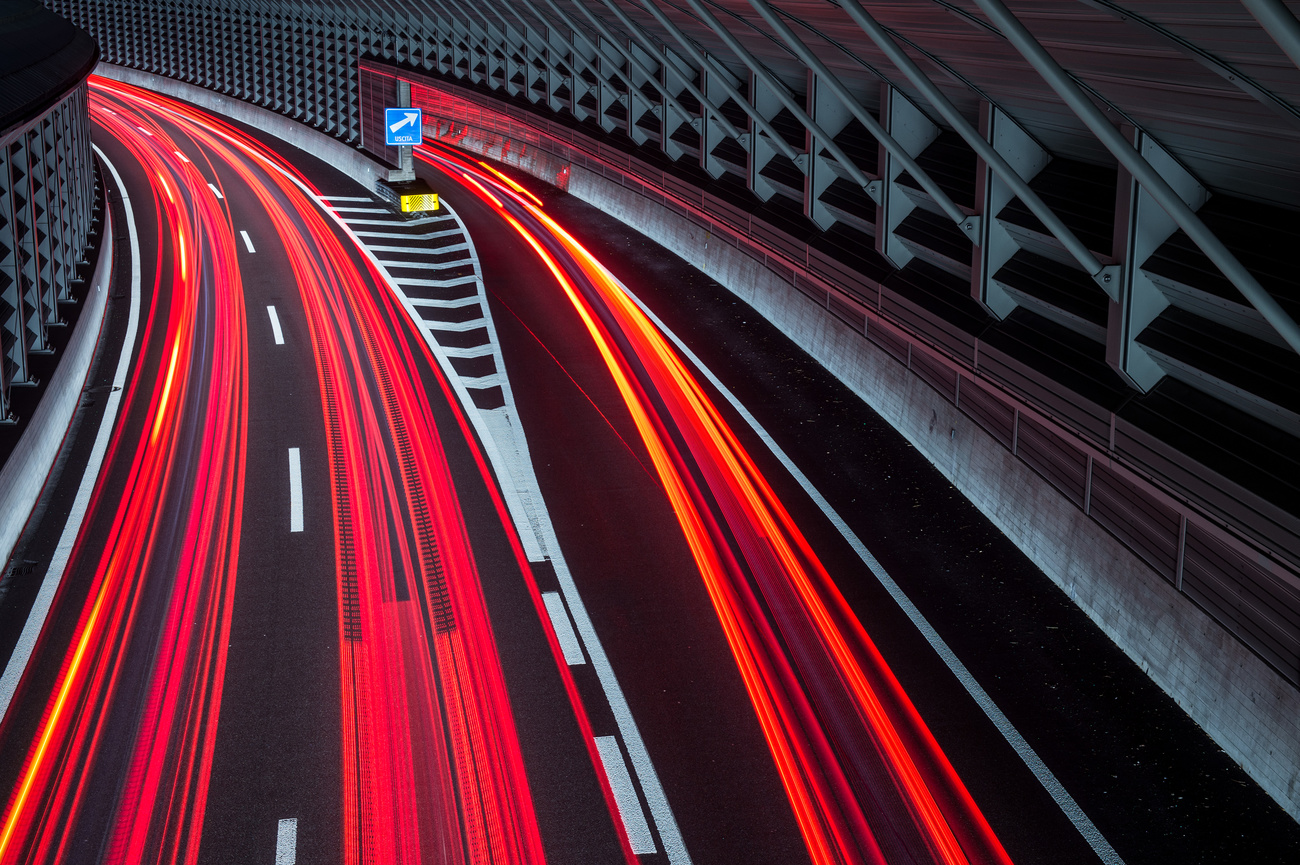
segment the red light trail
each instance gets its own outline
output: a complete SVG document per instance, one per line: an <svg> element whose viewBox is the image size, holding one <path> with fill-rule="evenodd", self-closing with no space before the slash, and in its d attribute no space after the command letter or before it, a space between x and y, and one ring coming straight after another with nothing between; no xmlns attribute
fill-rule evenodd
<svg viewBox="0 0 1300 865"><path fill-rule="evenodd" d="M121 428L110 449L108 461L129 466L123 494L113 502L98 488L91 508L113 513L109 539L99 551L78 542L72 561L94 571L89 594L0 829L0 861L59 862L69 857L83 815L103 810L95 785L105 767L105 750L113 748L123 778L102 857L109 862L191 861L197 851L222 687L241 524L247 408L246 327L240 277L226 215L211 196L187 194L198 177L174 158L167 133L149 118L102 112L102 98L92 95L94 119L124 143L164 194L154 196L157 224L162 227L154 279L171 290L154 292L144 335L145 359L136 365L123 402L147 407L143 428ZM126 750L115 736L123 722L139 728ZM132 661L152 659L142 682Z"/></svg>
<svg viewBox="0 0 1300 865"><path fill-rule="evenodd" d="M153 185L160 240L153 301L143 339L148 362L137 365L125 404L148 400L148 420L133 439L119 431L107 462L132 459L126 496L111 502L99 488L91 510L112 513L113 539L99 558L94 584L0 830L0 862L53 862L65 859L78 822L99 818L106 862L194 862L197 858L221 696L239 543L247 420L247 326L233 227L198 167L176 145L181 137L236 174L269 216L288 257L305 311L327 433L342 691L344 862L541 863L544 855L503 674L462 512L411 341L415 328L392 298L373 289L382 282L289 166L256 141L186 105L130 86L92 79L93 117L139 161ZM102 779L107 720L125 713L133 726L124 774ZM595 763L591 732L553 633L547 637ZM131 701L121 681L141 674L132 646L156 640L156 654L144 659L144 698ZM511 538L536 608L544 608L516 538ZM141 608L160 595L164 610L146 631ZM107 818L96 793L121 788ZM74 566L94 555L79 545ZM418 341L426 369L433 360ZM475 451L484 480L492 477Z"/></svg>

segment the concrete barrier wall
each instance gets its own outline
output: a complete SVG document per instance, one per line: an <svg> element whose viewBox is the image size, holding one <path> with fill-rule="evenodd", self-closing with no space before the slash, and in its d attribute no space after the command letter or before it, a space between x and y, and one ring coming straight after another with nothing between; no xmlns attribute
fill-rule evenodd
<svg viewBox="0 0 1300 865"><path fill-rule="evenodd" d="M113 251L113 228L110 208L105 206L101 249L90 287L73 333L29 423L0 473L0 561L7 562L33 511L62 445L82 395L103 324L107 296L111 287Z"/></svg>
<svg viewBox="0 0 1300 865"><path fill-rule="evenodd" d="M387 178L387 169L362 152L336 139L272 111L194 85L157 75L102 62L96 67L95 74L184 100L208 111L239 121L288 143L314 156L373 190L377 180Z"/></svg>

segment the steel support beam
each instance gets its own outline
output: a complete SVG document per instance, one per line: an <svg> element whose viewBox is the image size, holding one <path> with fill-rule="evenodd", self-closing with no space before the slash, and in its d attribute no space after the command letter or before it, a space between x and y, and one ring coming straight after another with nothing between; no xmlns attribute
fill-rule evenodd
<svg viewBox="0 0 1300 865"><path fill-rule="evenodd" d="M898 183L898 179L907 168L908 163L915 164L912 157L921 153L940 134L940 130L901 91L884 82L881 86L881 117L895 148L881 148L879 152L879 184L875 249L897 267L902 269L914 256L894 232L916 205ZM907 155L907 162L900 158L900 154Z"/></svg>
<svg viewBox="0 0 1300 865"><path fill-rule="evenodd" d="M720 63L703 52L655 5L654 0L641 0L642 5L661 26L665 28L701 68L703 76L708 76L709 83L718 87L744 110L757 130L769 136L777 145L779 150L790 159L796 160L799 154L785 142L757 111L746 97L740 93L731 73ZM748 132L737 137L746 150L750 150L752 137ZM709 129L701 130L702 139L710 139ZM710 87L705 87L705 93L716 99L714 92ZM721 175L715 174L706 166L715 177ZM707 159L706 155L702 154L702 159ZM717 117L722 120L720 112Z"/></svg>
<svg viewBox="0 0 1300 865"><path fill-rule="evenodd" d="M1242 0L1243 5L1247 8L1269 35L1287 55L1296 66L1300 68L1300 22L1281 0Z"/></svg>
<svg viewBox="0 0 1300 865"><path fill-rule="evenodd" d="M828 229L837 221L837 217L819 199L839 175L834 162L820 155L823 149L821 140L809 132L807 190L805 198L805 214L822 230ZM808 110L820 128L830 135L838 135L852 119L852 113L816 71L808 70Z"/></svg>
<svg viewBox="0 0 1300 865"><path fill-rule="evenodd" d="M1150 390L1166 373L1146 352L1136 338L1170 303L1141 267L1178 228L1173 219L1159 206L1146 189L1125 171L1121 171L1117 188L1115 231L1115 257L1123 262L1119 298L1109 304L1106 361L1134 388L1143 392ZM1155 140L1142 131L1127 126L1124 131L1134 147L1166 180L1190 209L1197 210L1209 199L1209 192Z"/></svg>
<svg viewBox="0 0 1300 865"><path fill-rule="evenodd" d="M982 215L977 246L972 262L972 295L994 318L1003 319L1013 311L1018 302L994 279L998 271L1019 249L1017 242L998 219L998 214L1014 197L1014 190L988 162L980 157L977 163L976 204ZM1051 156L1007 114L989 101L981 101L982 138L1023 183L1027 183L1049 163Z"/></svg>
<svg viewBox="0 0 1300 865"><path fill-rule="evenodd" d="M735 38L699 0L686 0L694 11L724 42L730 49L750 70L753 76L772 92L800 123L817 139L824 142L823 146L841 165L853 180L865 189L870 190L872 180L862 172L824 130L820 128L780 82ZM801 167L806 175L808 162L806 156L802 160L796 157L795 164L803 163Z"/></svg>
<svg viewBox="0 0 1300 865"><path fill-rule="evenodd" d="M665 71L665 84L671 91L674 78L678 80L686 91L701 104L701 113L698 117L683 112L692 126L700 135L702 150L705 136L705 127L711 122L720 125L726 134L737 139L744 134L719 113L718 107L693 80L694 75L704 76L704 69L688 72L684 61L679 63L666 45L660 46L612 0L601 0L649 55L663 55L661 63ZM672 158L676 159L668 144L673 130L671 115L664 124L665 136L664 149ZM704 163L706 155L702 152L700 156L702 167Z"/></svg>
<svg viewBox="0 0 1300 865"><path fill-rule="evenodd" d="M968 144L984 162L1034 214L1053 236L1057 238L1085 272L1105 285L1106 268L1029 186L1026 178L1001 155L988 139L975 129L910 57L901 49L886 30L855 0L841 0L841 7L921 93L924 97ZM981 214L981 222L991 220L994 216L984 209ZM979 236L986 235L982 227Z"/></svg>
<svg viewBox="0 0 1300 865"><path fill-rule="evenodd" d="M852 114L872 135L890 156L919 183L949 218L959 225L969 236L974 234L974 223L929 176L912 158L920 152L912 153L898 142L861 104L826 66L777 16L765 0L750 0L751 4L805 65L818 74Z"/></svg>
<svg viewBox="0 0 1300 865"><path fill-rule="evenodd" d="M1276 330L1292 349L1300 352L1300 327L1187 205L1157 171L1107 119L1080 87L1000 0L973 0L1046 82L1159 205ZM1119 294L1111 290L1110 294L1114 300Z"/></svg>

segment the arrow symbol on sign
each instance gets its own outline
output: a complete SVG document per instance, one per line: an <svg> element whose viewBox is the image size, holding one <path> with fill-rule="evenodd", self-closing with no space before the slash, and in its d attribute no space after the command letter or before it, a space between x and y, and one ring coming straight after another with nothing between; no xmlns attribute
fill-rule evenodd
<svg viewBox="0 0 1300 865"><path fill-rule="evenodd" d="M418 112L405 112L403 119L389 126L390 131L394 133L407 126L415 124L420 116Z"/></svg>

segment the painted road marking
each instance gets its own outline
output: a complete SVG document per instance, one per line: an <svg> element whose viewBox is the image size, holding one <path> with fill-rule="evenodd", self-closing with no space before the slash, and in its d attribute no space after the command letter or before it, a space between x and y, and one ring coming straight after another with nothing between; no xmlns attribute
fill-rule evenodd
<svg viewBox="0 0 1300 865"><path fill-rule="evenodd" d="M303 502L300 452L299 448L288 448L290 484L290 506L291 532L300 532L304 531L303 518Z"/></svg>
<svg viewBox="0 0 1300 865"><path fill-rule="evenodd" d="M276 309L273 305L268 305L267 309L270 320L274 338L275 344L280 345L284 345L284 339L280 323Z"/></svg>
<svg viewBox="0 0 1300 865"><path fill-rule="evenodd" d="M375 199L368 197L346 196L341 195L335 196L325 196L323 195L318 197L326 201L360 202L373 202Z"/></svg>
<svg viewBox="0 0 1300 865"><path fill-rule="evenodd" d="M633 852L637 854L655 853L657 849L655 845L616 737L612 736L597 736L594 740Z"/></svg>
<svg viewBox="0 0 1300 865"><path fill-rule="evenodd" d="M278 820L275 865L295 865L296 861L297 821L296 817Z"/></svg>
<svg viewBox="0 0 1300 865"><path fill-rule="evenodd" d="M223 199L224 197L220 191L212 182L206 183L210 189L217 199Z"/></svg>
<svg viewBox="0 0 1300 865"><path fill-rule="evenodd" d="M255 253L256 251L249 235L246 230L241 230L240 234L249 253Z"/></svg>
<svg viewBox="0 0 1300 865"><path fill-rule="evenodd" d="M566 663L570 665L581 665L585 662L577 636L572 626L559 592L542 592L542 598L545 604Z"/></svg>
<svg viewBox="0 0 1300 865"><path fill-rule="evenodd" d="M183 153L178 150L174 151L174 155L182 161L182 162L189 163L191 162Z"/></svg>

